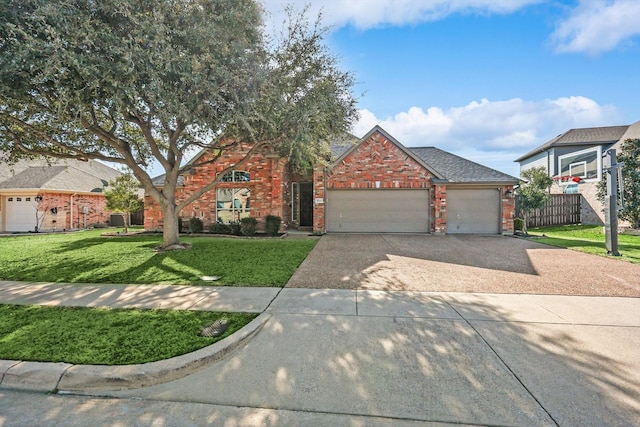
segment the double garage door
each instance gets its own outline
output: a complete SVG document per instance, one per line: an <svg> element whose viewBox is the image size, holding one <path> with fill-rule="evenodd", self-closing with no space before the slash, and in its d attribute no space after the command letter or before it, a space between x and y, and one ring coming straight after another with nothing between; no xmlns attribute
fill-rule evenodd
<svg viewBox="0 0 640 427"><path fill-rule="evenodd" d="M3 205L5 225L5 231L17 232L34 231L36 223L36 216L37 203L34 199L34 196L8 196L3 199Z"/></svg>
<svg viewBox="0 0 640 427"><path fill-rule="evenodd" d="M328 232L389 232L424 233L429 232L429 203L430 199L428 190L378 189L374 190L327 190L326 226ZM447 213L446 232L450 234L468 233L473 234L498 234L501 230L500 192L495 187L491 188L458 189L448 188L446 205Z"/></svg>
<svg viewBox="0 0 640 427"><path fill-rule="evenodd" d="M332 232L377 232L381 233L390 232L425 233L429 231L429 190L382 189L370 190L327 190L327 231Z"/></svg>

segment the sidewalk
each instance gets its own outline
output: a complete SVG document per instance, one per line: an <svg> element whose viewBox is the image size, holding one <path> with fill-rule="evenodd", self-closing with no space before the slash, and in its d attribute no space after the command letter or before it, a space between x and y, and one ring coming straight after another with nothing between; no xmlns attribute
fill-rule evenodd
<svg viewBox="0 0 640 427"><path fill-rule="evenodd" d="M192 417L195 425L207 425L213 415L221 426L225 418L248 420L237 425L339 424L416 425L426 422L492 425L637 425L640 418L640 333L640 298L327 289L263 288L199 288L168 286L33 284L0 281L0 302L101 306L207 309L211 308L264 310L255 320L236 334L197 352L155 363L115 367L0 361L0 398L9 402L2 416L27 424L46 419L61 421L60 405L67 406L69 420L87 425L99 420L111 420L116 412L120 421L147 426L150 416L158 419ZM25 412L20 403L25 398L41 403ZM88 404L91 412L77 413L74 406ZM41 392L57 391L62 395L52 396ZM255 423L244 418L256 416Z"/></svg>

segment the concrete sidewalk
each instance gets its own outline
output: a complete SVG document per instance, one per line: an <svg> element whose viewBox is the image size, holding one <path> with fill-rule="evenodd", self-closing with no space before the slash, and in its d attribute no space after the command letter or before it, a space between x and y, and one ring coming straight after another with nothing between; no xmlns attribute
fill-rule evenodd
<svg viewBox="0 0 640 427"><path fill-rule="evenodd" d="M479 425L640 425L640 299L635 298L360 290L302 289L272 289L264 288L184 289L177 287L85 286L44 284L32 285L0 282L0 302L45 303L60 305L133 304L148 307L214 307L231 307L234 291L244 295L237 307L264 307L264 311L248 328L206 349L168 361L123 367L77 366L0 361L0 396L6 404L0 411L2 426L37 424L43 420L82 425L108 425L115 422L132 425L170 425L184 419L193 425L344 425L413 425L457 423ZM56 389L66 396L48 396L38 392ZM25 412L25 395L32 404Z"/></svg>

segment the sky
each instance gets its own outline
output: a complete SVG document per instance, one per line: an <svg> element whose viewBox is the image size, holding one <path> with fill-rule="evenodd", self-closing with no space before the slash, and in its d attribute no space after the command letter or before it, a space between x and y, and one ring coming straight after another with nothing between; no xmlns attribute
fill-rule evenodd
<svg viewBox="0 0 640 427"><path fill-rule="evenodd" d="M331 52L337 56L342 69L353 72L357 83L354 87L360 117L353 130L354 135L361 137L378 124L407 147L434 146L517 177L520 169L515 159L563 132L573 128L626 125L640 120L640 0L308 0L291 3L298 11L308 4L311 17L322 11L323 24L332 27L325 41ZM282 22L286 2L279 0L260 0L266 11L266 27L273 27Z"/></svg>

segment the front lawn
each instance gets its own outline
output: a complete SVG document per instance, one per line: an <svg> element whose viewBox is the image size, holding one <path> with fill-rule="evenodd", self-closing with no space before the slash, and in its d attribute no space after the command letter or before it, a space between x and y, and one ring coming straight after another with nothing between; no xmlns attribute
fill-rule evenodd
<svg viewBox="0 0 640 427"><path fill-rule="evenodd" d="M571 249L594 254L606 256L606 252L605 235L601 226L574 225L533 228L528 229L530 235L536 236L536 241L547 244ZM621 257L611 257L634 263L640 264L640 236L621 234L618 235L618 247Z"/></svg>
<svg viewBox="0 0 640 427"><path fill-rule="evenodd" d="M226 337L238 330L255 318L256 314L161 310L111 309L11 305L0 305L0 359L49 362L63 362L77 364L119 365L145 363L170 358L200 349ZM200 336L201 329L221 318L227 319L228 327L224 334L216 338Z"/></svg>
<svg viewBox="0 0 640 427"><path fill-rule="evenodd" d="M78 233L0 237L0 280L84 283L162 284L205 284L245 286L284 286L294 272L316 243L318 239L245 239L210 237L183 237L181 241L190 243L194 246L190 250L159 253L154 250L161 242L161 237L149 235L130 237L103 237L99 235L106 230L91 230ZM201 276L220 276L220 281L208 282L201 280Z"/></svg>

